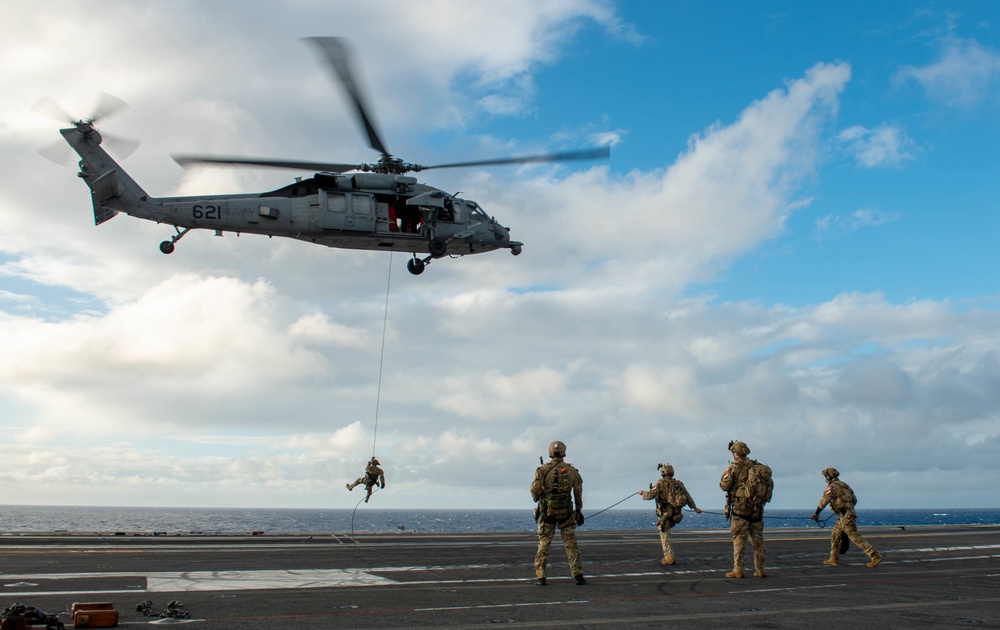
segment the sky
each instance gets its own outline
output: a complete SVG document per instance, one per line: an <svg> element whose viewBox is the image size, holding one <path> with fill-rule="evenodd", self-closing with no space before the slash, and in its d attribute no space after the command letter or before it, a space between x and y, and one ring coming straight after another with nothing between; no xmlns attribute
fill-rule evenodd
<svg viewBox="0 0 1000 630"><path fill-rule="evenodd" d="M383 508L531 508L528 484L550 441L562 439L585 481L585 514L622 501L657 478L656 464L668 461L703 509L722 508L718 482L736 438L775 471L774 507L812 510L825 487L820 470L834 465L859 496L859 509L996 507L1000 475L1000 253L1000 4L956 0L889 2L613 2L581 0L203 2L68 0L10 4L0 24L0 429L7 443L0 465L0 504L352 509L361 497L345 490L374 452L386 469L387 485L368 506ZM332 249L291 240L194 231L167 257L156 247L173 229L123 215L95 228L89 193L74 166L46 160L61 124L31 109L44 96L84 119L104 92L131 106L100 122L102 132L142 141L120 164L150 195L163 196L267 191L313 173L221 167L179 168L170 153L215 153L335 162L375 160L344 93L302 37L349 36L362 90L389 151L407 161L431 164L611 145L610 159L594 162L455 169L419 173L420 181L476 201L525 244L520 257L501 251L433 262L420 277L405 272L407 255ZM634 497L620 508L650 508Z"/></svg>

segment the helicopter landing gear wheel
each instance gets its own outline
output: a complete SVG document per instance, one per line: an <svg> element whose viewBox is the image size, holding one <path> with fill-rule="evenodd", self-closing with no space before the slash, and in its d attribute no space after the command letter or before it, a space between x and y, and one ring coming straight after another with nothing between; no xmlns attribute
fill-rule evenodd
<svg viewBox="0 0 1000 630"><path fill-rule="evenodd" d="M175 248L175 243L178 241L192 229L189 227L181 230L174 225L177 234L169 239L171 240L161 242L159 246L160 251L164 254L170 254L174 252Z"/></svg>
<svg viewBox="0 0 1000 630"><path fill-rule="evenodd" d="M447 251L447 244L445 240L440 238L434 238L429 241L428 250L431 256L435 258L440 258L446 255Z"/></svg>
<svg viewBox="0 0 1000 630"><path fill-rule="evenodd" d="M418 258L414 257L407 264L407 268L410 273L414 275L420 275L424 270L426 265L425 265L424 261Z"/></svg>

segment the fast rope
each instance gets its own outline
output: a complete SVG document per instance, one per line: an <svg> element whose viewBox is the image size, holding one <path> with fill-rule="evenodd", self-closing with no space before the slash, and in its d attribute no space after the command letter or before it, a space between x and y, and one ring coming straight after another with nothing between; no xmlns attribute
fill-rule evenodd
<svg viewBox="0 0 1000 630"><path fill-rule="evenodd" d="M377 385L376 403L373 434L372 459L376 457L377 434L380 403L381 388L384 360L384 353L387 325L388 310L392 270L392 251L390 251L388 272L387 277L385 302L383 318L383 327L380 351L380 356ZM351 539L354 540L354 526L356 513L362 502L367 502L364 498L357 502L352 512L351 525ZM372 494L379 489L376 486L372 492Z"/></svg>
<svg viewBox="0 0 1000 630"><path fill-rule="evenodd" d="M636 495L635 493L631 493L621 500L601 510L590 515L585 517L585 520L592 519L597 516L605 512L629 499Z"/></svg>
<svg viewBox="0 0 1000 630"><path fill-rule="evenodd" d="M469 546L476 547L482 547L513 542L517 542L528 539L533 539L537 535L533 532L510 537ZM588 521L601 514L622 503L636 495L633 493L613 504L588 516L584 514L584 520ZM352 530L352 538L353 536L353 528Z"/></svg>
<svg viewBox="0 0 1000 630"><path fill-rule="evenodd" d="M355 537L355 531L354 527L355 517L357 511L362 502L366 502L364 498L358 501L355 506L352 512L351 525L351 540L353 541ZM372 495L380 489L377 486L373 486Z"/></svg>
<svg viewBox="0 0 1000 630"><path fill-rule="evenodd" d="M389 266L387 277L385 305L384 309L383 326L380 354L376 402L375 417L373 433L373 440L372 457L375 457L378 422L382 376L383 371L385 340L386 339L387 319L392 269L392 251L390 251Z"/></svg>
<svg viewBox="0 0 1000 630"><path fill-rule="evenodd" d="M765 514L764 519L791 520L812 520L811 517L774 516L766 516ZM826 527L826 522L835 515L832 514L831 515L823 519L816 521L817 525L821 528ZM702 513L722 516L726 516L724 512L717 512L706 510L702 510ZM694 512L694 510L685 507L682 511L689 512Z"/></svg>

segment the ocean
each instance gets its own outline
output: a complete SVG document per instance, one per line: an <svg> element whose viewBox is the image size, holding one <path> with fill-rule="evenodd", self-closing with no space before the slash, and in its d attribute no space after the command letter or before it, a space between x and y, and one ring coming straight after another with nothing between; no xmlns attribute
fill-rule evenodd
<svg viewBox="0 0 1000 630"><path fill-rule="evenodd" d="M33 506L0 505L0 535L40 532L122 534L242 534L403 532L431 533L478 532L533 532L535 527L531 510L406 510L363 507L356 509L248 509ZM858 512L858 526L906 526L952 524L1000 524L1000 509L865 509ZM593 530L627 530L654 529L655 515L651 508L643 510L613 509L589 513L583 528ZM765 527L777 528L832 526L835 521L827 509L820 516L827 521L817 524L808 519L812 511L772 509L765 512ZM685 516L679 528L706 529L728 529L728 524L719 512L698 514L685 510Z"/></svg>

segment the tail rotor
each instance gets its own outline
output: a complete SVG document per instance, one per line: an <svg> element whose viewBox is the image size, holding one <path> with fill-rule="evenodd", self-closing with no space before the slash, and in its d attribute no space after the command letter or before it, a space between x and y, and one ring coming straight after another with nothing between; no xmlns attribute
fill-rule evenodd
<svg viewBox="0 0 1000 630"><path fill-rule="evenodd" d="M95 131L95 124L129 107L126 102L115 96L107 93L101 93L92 114L87 118L76 119L50 97L45 95L31 108L31 112L57 121L61 123L75 126L77 130L86 135ZM103 143L121 158L128 158L138 147L140 142L134 139L102 133L100 137ZM72 150L64 141L60 140L38 149L38 153L47 159L61 165L67 164L73 156Z"/></svg>

